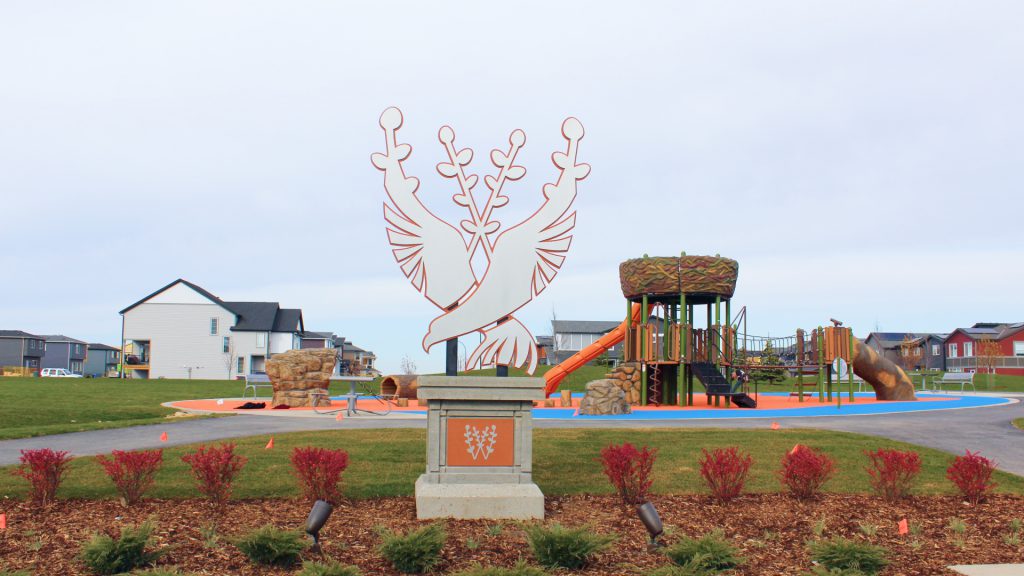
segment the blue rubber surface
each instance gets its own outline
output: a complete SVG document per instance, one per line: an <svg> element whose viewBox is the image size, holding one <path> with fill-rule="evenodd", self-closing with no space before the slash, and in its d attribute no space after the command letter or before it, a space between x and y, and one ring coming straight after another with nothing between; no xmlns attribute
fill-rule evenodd
<svg viewBox="0 0 1024 576"><path fill-rule="evenodd" d="M868 404L844 403L839 407L833 405L813 406L795 404L794 409L758 409L725 408L709 409L647 409L629 414L593 416L581 415L573 416L575 409L561 408L535 409L532 416L537 419L623 420L669 420L747 418L780 418L873 415L895 413L934 411L1002 405L1012 403L1010 399L995 397L969 396L951 396L928 394L918 394L918 400L913 402L881 402ZM763 396L787 396L789 393L762 393ZM873 393L858 393L856 397L871 398Z"/></svg>

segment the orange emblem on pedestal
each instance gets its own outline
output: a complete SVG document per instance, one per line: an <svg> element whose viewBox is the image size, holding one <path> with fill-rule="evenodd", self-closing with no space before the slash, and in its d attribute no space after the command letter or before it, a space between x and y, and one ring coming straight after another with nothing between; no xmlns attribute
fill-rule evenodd
<svg viewBox="0 0 1024 576"><path fill-rule="evenodd" d="M447 466L513 466L515 442L514 435L514 420L510 418L449 418L447 432Z"/></svg>

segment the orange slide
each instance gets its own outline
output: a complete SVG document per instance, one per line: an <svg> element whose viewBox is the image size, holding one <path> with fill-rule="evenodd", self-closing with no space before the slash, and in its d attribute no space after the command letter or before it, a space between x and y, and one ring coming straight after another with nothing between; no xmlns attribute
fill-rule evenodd
<svg viewBox="0 0 1024 576"><path fill-rule="evenodd" d="M544 375L546 382L545 395L549 396L556 391L560 383L566 376L597 357L623 340L627 332L628 326L627 321L623 321L618 327L612 330L590 345L579 351L551 369ZM639 322L642 312L640 304L633 304L632 311L632 322Z"/></svg>

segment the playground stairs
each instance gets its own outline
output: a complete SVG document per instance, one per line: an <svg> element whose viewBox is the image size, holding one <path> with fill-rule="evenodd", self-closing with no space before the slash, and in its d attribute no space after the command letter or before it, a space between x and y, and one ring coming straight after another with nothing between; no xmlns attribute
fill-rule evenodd
<svg viewBox="0 0 1024 576"><path fill-rule="evenodd" d="M739 384L732 385L721 372L716 365L710 362L695 362L691 364L694 376L702 383L708 396L722 396L731 400L736 406L744 408L756 408L756 400L739 390Z"/></svg>

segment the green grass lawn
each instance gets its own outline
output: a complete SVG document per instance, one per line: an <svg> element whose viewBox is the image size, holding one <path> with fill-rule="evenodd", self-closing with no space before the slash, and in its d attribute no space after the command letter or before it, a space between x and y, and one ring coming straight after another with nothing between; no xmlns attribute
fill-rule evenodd
<svg viewBox="0 0 1024 576"><path fill-rule="evenodd" d="M236 397L241 395L243 383L235 381L91 379L51 378L26 378L0 377L0 440L161 422L174 411L160 406L162 402L182 399Z"/></svg>
<svg viewBox="0 0 1024 576"><path fill-rule="evenodd" d="M863 451L885 446L919 451L924 465L916 486L919 493L948 493L953 490L943 475L953 456L936 450L856 434L810 430L733 430L715 429L691 430L645 429L625 430L597 429L540 429L535 431L534 458L534 478L546 495L612 492L597 459L602 446L626 441L658 448L654 492L665 494L704 492L697 465L701 449L738 445L753 454L755 461L749 481L749 490L761 493L780 489L774 473L783 454L798 443L827 451L837 462L838 474L826 487L827 491L853 493L869 491ZM425 467L425 431L419 430L383 429L284 434L275 438L275 448L266 451L267 436L255 436L237 440L238 452L250 459L236 483L235 498L286 497L297 494L288 459L293 446L321 446L348 450L351 460L343 479L345 495L355 498L411 495L415 480ZM60 491L61 497L86 498L114 498L112 486L92 457L75 459ZM165 448L165 462L150 496L164 498L186 498L195 496L191 477L179 457L195 446ZM8 469L0 469L0 498L25 496L24 480L12 476ZM1000 472L996 476L1000 492L1024 493L1024 478Z"/></svg>
<svg viewBox="0 0 1024 576"><path fill-rule="evenodd" d="M1020 418L1022 419L1017 419L1013 421L1014 426L1022 430L1024 430L1024 418Z"/></svg>

